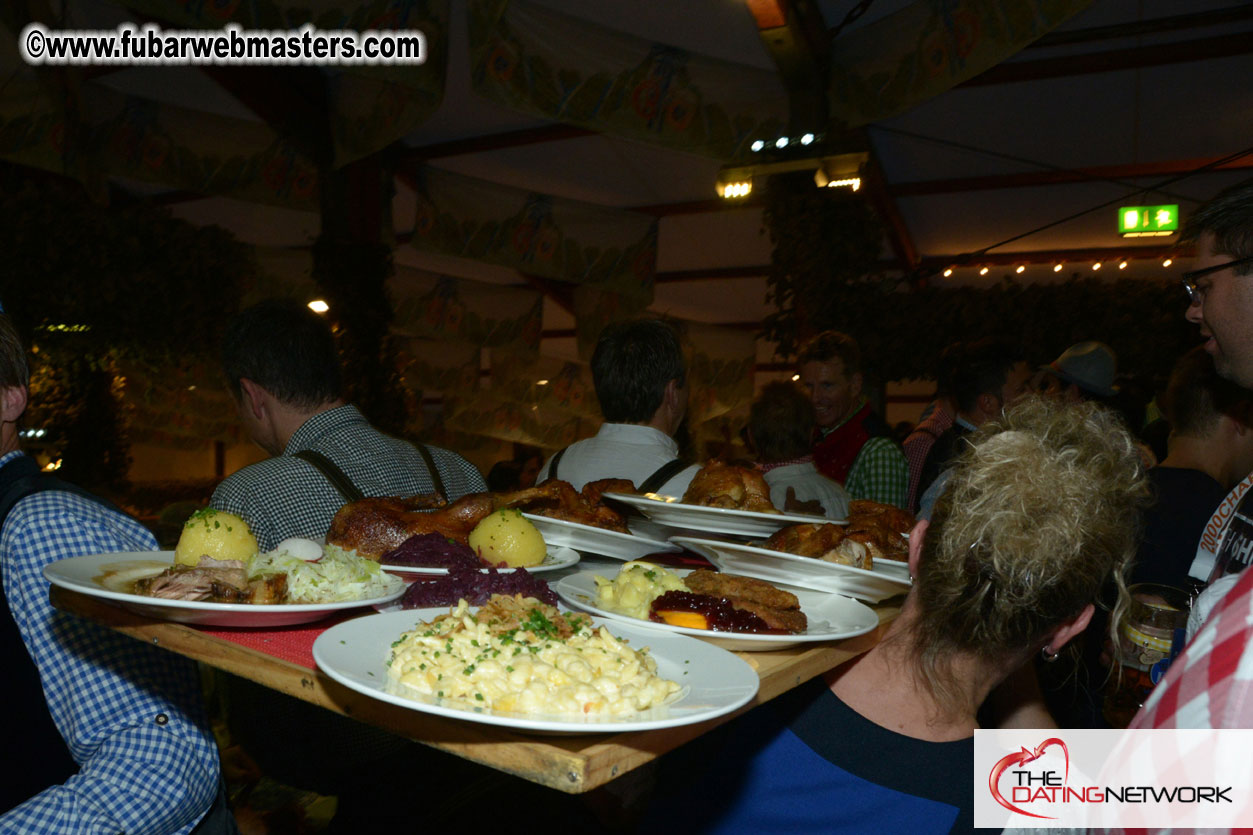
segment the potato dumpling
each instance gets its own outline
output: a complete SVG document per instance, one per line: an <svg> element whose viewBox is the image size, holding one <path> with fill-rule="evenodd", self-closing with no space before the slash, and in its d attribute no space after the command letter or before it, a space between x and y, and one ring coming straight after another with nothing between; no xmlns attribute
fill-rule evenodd
<svg viewBox="0 0 1253 835"><path fill-rule="evenodd" d="M536 566L544 561L547 550L546 545L538 529L516 509L502 509L492 513L479 522L471 532L468 539L469 547L476 552L483 561L493 565L503 565L511 568Z"/></svg>
<svg viewBox="0 0 1253 835"><path fill-rule="evenodd" d="M258 543L246 522L236 514L205 508L192 514L185 524L175 551L175 563L196 566L201 556L208 556L215 559L247 561L258 552Z"/></svg>

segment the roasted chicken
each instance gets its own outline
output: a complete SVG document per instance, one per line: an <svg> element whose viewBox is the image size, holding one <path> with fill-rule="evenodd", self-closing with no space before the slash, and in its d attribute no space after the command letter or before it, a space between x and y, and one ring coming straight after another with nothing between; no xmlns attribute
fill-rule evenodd
<svg viewBox="0 0 1253 835"><path fill-rule="evenodd" d="M912 514L895 506L867 500L854 500L850 502L848 515L850 524L873 527L882 527L900 534L908 534L916 521Z"/></svg>
<svg viewBox="0 0 1253 835"><path fill-rule="evenodd" d="M805 524L786 527L778 531L765 542L764 547L791 554L810 557L866 569L872 569L874 560L883 559L904 561L907 557L909 544L903 534L912 528L914 521L910 514L893 506L862 500L850 502L849 518L847 525L825 524Z"/></svg>
<svg viewBox="0 0 1253 835"><path fill-rule="evenodd" d="M636 492L634 484L629 479L609 478L586 483L580 492L575 492L569 483L554 479L545 480L539 487L552 489L553 493L530 503L524 508L535 514L629 534L624 514L603 503L602 495L607 492L632 494Z"/></svg>
<svg viewBox="0 0 1253 835"><path fill-rule="evenodd" d="M808 523L785 527L779 530L763 543L763 547L780 552L838 563L866 569L872 568L873 557L866 547L852 542L846 544L847 531L845 526L827 523Z"/></svg>
<svg viewBox="0 0 1253 835"><path fill-rule="evenodd" d="M436 533L465 544L471 531L486 516L501 508L515 508L568 521L627 532L625 521L621 514L597 502L593 504L567 482L550 479L537 486L510 492L469 494L449 504L432 508L431 497L372 497L345 504L334 517L327 535L328 544L355 551L362 557L375 560L416 534ZM623 484L616 483L609 489L619 489Z"/></svg>
<svg viewBox="0 0 1253 835"><path fill-rule="evenodd" d="M770 500L769 489L761 472L753 467L730 464L714 459L707 463L694 477L682 498L683 503L727 509L734 509L766 513L779 513Z"/></svg>

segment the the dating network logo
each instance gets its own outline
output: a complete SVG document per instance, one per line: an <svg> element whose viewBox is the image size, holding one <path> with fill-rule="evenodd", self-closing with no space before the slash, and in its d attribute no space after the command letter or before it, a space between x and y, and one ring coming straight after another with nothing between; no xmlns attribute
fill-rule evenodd
<svg viewBox="0 0 1253 835"><path fill-rule="evenodd" d="M996 763L989 775L989 788L993 797L999 804L1012 812L1036 818L1055 819L1053 816L1038 814L1019 808L1005 798L1001 790L1001 778L1009 770L1011 774L1011 797L1016 802L1029 802L1039 799L1054 800L1047 792L1033 792L1033 788L1061 788L1064 796L1069 777L1069 751L1063 739L1052 737L1044 740L1033 749L1023 748L1018 752L1007 755ZM1056 777L1056 770L1047 770L1037 775L1023 767L1041 758L1046 750L1052 746L1060 747L1064 760L1064 768L1059 783Z"/></svg>

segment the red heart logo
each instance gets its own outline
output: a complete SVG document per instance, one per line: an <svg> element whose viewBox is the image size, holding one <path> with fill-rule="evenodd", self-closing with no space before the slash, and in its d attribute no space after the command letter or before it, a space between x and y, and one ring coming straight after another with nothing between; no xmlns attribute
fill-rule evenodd
<svg viewBox="0 0 1253 835"><path fill-rule="evenodd" d="M999 779L1008 768L1027 764L1041 757L1047 748L1054 745L1060 746L1065 757L1065 768L1063 786L1068 782L1069 764L1069 754L1065 742L1058 738L1047 738L1033 750L1023 747L1020 752L1008 755L996 763L989 776L989 788L994 799L1005 808L1013 812L1027 816L1048 819L1056 819L1051 816L1040 815L1017 808L1003 797L999 789Z"/></svg>

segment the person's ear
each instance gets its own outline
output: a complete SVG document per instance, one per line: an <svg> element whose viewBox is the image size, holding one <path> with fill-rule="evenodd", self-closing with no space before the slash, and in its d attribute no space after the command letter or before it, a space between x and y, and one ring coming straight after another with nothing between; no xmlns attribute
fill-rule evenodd
<svg viewBox="0 0 1253 835"><path fill-rule="evenodd" d="M929 520L918 520L910 534L908 544L908 568L911 578L917 576L919 563L923 542L929 527Z"/></svg>
<svg viewBox="0 0 1253 835"><path fill-rule="evenodd" d="M1089 602L1077 616L1065 622L1055 629L1044 648L1050 655L1056 654L1075 636L1082 633L1087 627L1094 613L1094 605Z"/></svg>
<svg viewBox="0 0 1253 835"><path fill-rule="evenodd" d="M249 413L255 418L260 419L265 411L265 403L268 393L264 388L247 378L240 378L240 391L243 404Z"/></svg>
<svg viewBox="0 0 1253 835"><path fill-rule="evenodd" d="M0 388L0 422L10 423L15 422L19 419L25 410L28 399L28 392L26 387L21 385Z"/></svg>
<svg viewBox="0 0 1253 835"><path fill-rule="evenodd" d="M855 400L862 395L864 380L863 376L861 372L855 372L850 378L850 390Z"/></svg>

